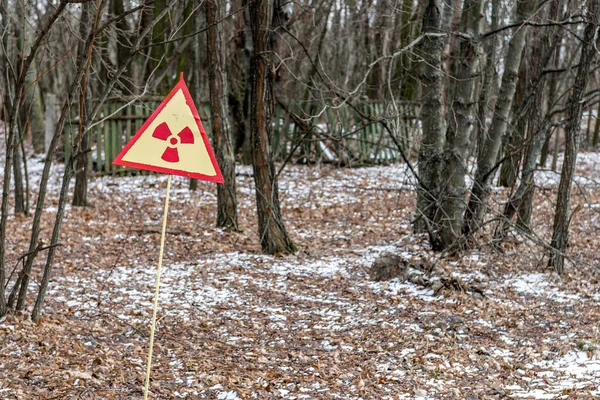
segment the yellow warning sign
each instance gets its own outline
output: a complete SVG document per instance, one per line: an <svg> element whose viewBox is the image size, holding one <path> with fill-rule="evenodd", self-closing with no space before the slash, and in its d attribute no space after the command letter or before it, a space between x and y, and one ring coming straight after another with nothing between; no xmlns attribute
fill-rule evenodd
<svg viewBox="0 0 600 400"><path fill-rule="evenodd" d="M198 179L222 183L223 179L213 152L211 148L197 111L185 82L182 78L116 158L113 164L175 175L180 175Z"/></svg>

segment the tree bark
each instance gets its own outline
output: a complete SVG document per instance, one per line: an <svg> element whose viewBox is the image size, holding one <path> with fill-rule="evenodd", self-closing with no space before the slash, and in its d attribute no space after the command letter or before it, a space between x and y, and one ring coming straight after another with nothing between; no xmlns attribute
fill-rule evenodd
<svg viewBox="0 0 600 400"><path fill-rule="evenodd" d="M235 159L233 149L229 107L227 95L229 94L226 61L227 57L222 38L222 22L220 22L224 15L223 8L218 0L207 0L206 5L207 24L209 28L207 32L207 38L210 90L210 100L214 141L217 160L224 179L224 184L217 187L217 215L216 226L228 229L238 230L238 225L235 173Z"/></svg>
<svg viewBox="0 0 600 400"><path fill-rule="evenodd" d="M250 129L251 149L256 195L259 235L262 251L268 254L286 254L296 252L296 247L290 239L282 219L278 193L278 188L271 151L271 116L273 104L272 89L273 84L272 67L272 62L269 45L270 41L271 14L274 6L278 6L278 0L274 2L267 0L256 0L249 3L250 26L252 34L253 48L250 72Z"/></svg>
<svg viewBox="0 0 600 400"><path fill-rule="evenodd" d="M481 34L483 23L483 0L466 0L464 5L460 28L463 35L458 44L458 59L456 63L456 78L453 91L454 97L448 111L448 122L442 172L442 178L443 188L440 194L440 200L435 221L440 226L439 233L439 242L432 243L437 250L442 250L450 246L460 237L466 198L465 175L467 171L467 161L471 131L475 123L475 79L478 72L479 60L479 49L478 38Z"/></svg>
<svg viewBox="0 0 600 400"><path fill-rule="evenodd" d="M541 50L538 46L538 42L533 40L532 49L524 48L523 60L520 65L510 119L511 118L512 123L507 128L498 158L502 158L505 154L504 160L501 165L498 180L498 186L509 188L513 187L516 183L523 153L521 152L527 136L528 129L537 122L533 117L532 113L539 114L539 110L532 110L525 102L526 92L532 85L533 68ZM527 107L526 112L528 117L520 118L518 116L523 107Z"/></svg>
<svg viewBox="0 0 600 400"><path fill-rule="evenodd" d="M583 100L590 72L590 65L595 55L597 27L600 23L600 5L597 0L587 0L587 20L582 43L580 60L575 80L567 108L568 118L565 128L565 149L557 200L551 244L552 250L550 254L548 265L558 273L564 273L564 260L568 242L569 225L571 217L569 210L571 191L581 134L581 121L584 105Z"/></svg>
<svg viewBox="0 0 600 400"><path fill-rule="evenodd" d="M4 114L5 102L5 98L8 92L7 88L8 84L6 80L6 67L8 64L8 56L5 49L7 48L6 43L8 39L8 35L7 31L8 27L8 0L0 0L0 35L1 39L0 44L2 44L0 47L0 120L7 119Z"/></svg>
<svg viewBox="0 0 600 400"><path fill-rule="evenodd" d="M74 168L76 172L73 198L72 203L73 206L84 207L88 206L87 194L88 184L88 160L89 154L87 150L89 146L89 133L83 131L88 119L88 112L86 104L91 104L91 91L82 84L79 105L79 127L78 142L76 156L74 160ZM79 31L80 37L87 37L90 23L92 19L92 11L91 2L83 3Z"/></svg>
<svg viewBox="0 0 600 400"><path fill-rule="evenodd" d="M388 53L390 38L390 32L393 25L393 13L390 9L389 0L379 0L377 4L375 22L375 33L374 38L375 58L380 58ZM385 93L384 86L387 74L387 64L386 60L381 60L373 69L371 76L371 81L368 90L368 97L373 100L382 100L383 94ZM327 19L324 27L327 28Z"/></svg>
<svg viewBox="0 0 600 400"><path fill-rule="evenodd" d="M418 158L418 167L420 182L417 188L417 218L415 224L415 232L428 232L432 235L432 226L437 206L437 193L440 183L440 168L444 143L443 96L442 52L444 45L443 36L433 36L439 34L442 21L441 10L441 0L427 0L424 6L422 34L432 34L422 39L416 51L421 58L419 79L421 83L422 98L421 105L422 140Z"/></svg>
<svg viewBox="0 0 600 400"><path fill-rule="evenodd" d="M485 68L481 85L479 100L477 117L478 121L477 128L477 138L476 143L478 154L483 148L483 144L487 136L488 127L487 122L486 123L492 92L497 86L496 53L498 45L498 39L495 35L489 39L486 48ZM490 30L494 30L498 28L499 12L499 6L500 0L492 0L491 3L492 8L491 13L491 19Z"/></svg>
<svg viewBox="0 0 600 400"><path fill-rule="evenodd" d="M559 100L556 77L550 80L550 85L542 85L546 78L543 73L545 68L550 64L554 57L556 68L559 68L557 62L560 58L562 27L550 27L539 40L541 43L539 52L541 56L537 58L537 62L532 62L536 67L536 78L532 86L530 98L526 100L525 108L531 117L524 115L522 110L516 112L521 114L519 119L529 119L529 132L524 154L520 183L517 192L521 192L520 197L516 197L517 217L516 227L524 231L530 231L530 222L533 210L534 184L534 175L535 163L544 146L548 142L554 104ZM548 15L551 20L560 20L564 7L564 0L552 2ZM545 93L544 86L549 86L549 92ZM544 112L546 116L542 117Z"/></svg>
<svg viewBox="0 0 600 400"><path fill-rule="evenodd" d="M244 87L244 93L242 110L245 122L244 127L244 135L241 146L242 155L241 159L243 164L247 165L252 163L251 146L251 129L250 125L251 93L251 78L253 65L252 62L252 57L254 50L253 35L250 28L252 23L248 4L251 0L243 0L242 3L244 10L243 14L245 26L243 60L246 81Z"/></svg>
<svg viewBox="0 0 600 400"><path fill-rule="evenodd" d="M598 145L600 137L600 103L599 101L597 108L596 114L596 118L593 135L592 142L592 148L595 149Z"/></svg>
<svg viewBox="0 0 600 400"><path fill-rule="evenodd" d="M487 206L487 201L491 191L490 185L494 175L497 157L502 140L506 132L510 112L515 92L522 52L524 47L527 30L525 26L517 27L509 44L508 52L505 61L505 69L492 123L487 137L477 160L477 168L474 182L466 212L463 227L463 232L467 237L477 230L483 221ZM521 21L528 20L536 0L518 0L516 20Z"/></svg>

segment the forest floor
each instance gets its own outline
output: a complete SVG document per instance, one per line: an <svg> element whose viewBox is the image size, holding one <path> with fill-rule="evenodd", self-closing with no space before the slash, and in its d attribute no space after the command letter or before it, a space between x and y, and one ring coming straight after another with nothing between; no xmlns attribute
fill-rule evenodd
<svg viewBox="0 0 600 400"><path fill-rule="evenodd" d="M600 397L600 290L594 269L599 267L600 154L581 154L572 202L581 206L572 223L566 276L560 277L545 269L547 258L538 240L549 242L558 174L538 172L533 225L537 239L513 232L499 252L491 248L483 231L476 249L448 259L430 251L425 237L412 234L410 223L415 198L405 166L396 165L356 169L288 166L279 178L284 220L300 251L295 256L275 257L261 255L258 247L252 172L247 166L237 170L241 232L227 232L214 228L216 185L201 183L195 192L188 191L186 179L174 178L170 208L150 398L175 399L470 399L520 398L525 399L591 399ZM142 393L166 176L140 176L127 178L95 177L89 183L90 208L68 208L43 320L33 325L27 314L10 315L0 322L0 399L141 399ZM436 297L431 290L397 280L373 283L367 274L375 257L385 252L398 253L408 261L426 258L460 279L483 287L484 298L475 298L461 292L443 291ZM32 217L9 216L9 266L26 250ZM61 171L58 165L53 172L42 237L48 238L56 209ZM29 160L33 188L41 171L41 159ZM498 188L492 196L497 207L506 199L507 192ZM39 257L31 292L36 289L44 257Z"/></svg>

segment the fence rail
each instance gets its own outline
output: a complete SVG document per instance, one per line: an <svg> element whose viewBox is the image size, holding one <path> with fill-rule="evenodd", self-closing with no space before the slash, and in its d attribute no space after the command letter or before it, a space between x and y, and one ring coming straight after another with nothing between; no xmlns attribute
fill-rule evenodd
<svg viewBox="0 0 600 400"><path fill-rule="evenodd" d="M328 108L316 118L302 118L306 114L300 105L277 106L274 113L273 124L272 149L276 161L292 160L300 163L317 162L324 162L347 166L358 166L362 165L395 162L401 159L398 144L408 157L414 153L419 126L417 117L418 111L414 104L404 104L393 110L388 106L376 103L363 105L360 113L346 105L338 108ZM88 137L91 153L89 160L89 168L102 175L146 175L151 173L112 165L112 161L161 102L157 99L128 103L122 100L114 99L106 102L98 118L94 123ZM79 131L79 119L75 116L65 125L64 136L64 157L66 161L71 155L72 145ZM211 132L209 104L202 104L199 108L199 113L207 132ZM395 138L378 121L385 120ZM368 117L363 119L361 113Z"/></svg>

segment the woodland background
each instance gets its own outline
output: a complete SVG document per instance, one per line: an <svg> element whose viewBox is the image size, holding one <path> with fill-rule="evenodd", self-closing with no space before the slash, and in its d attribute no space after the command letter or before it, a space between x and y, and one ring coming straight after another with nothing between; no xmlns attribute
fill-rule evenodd
<svg viewBox="0 0 600 400"><path fill-rule="evenodd" d="M196 220L172 220L170 236L186 238L169 256L181 275L197 284L174 291L167 307L181 306L213 273L230 283L212 293L210 318L196 315L163 320L164 330L177 338L178 318L202 334L218 313L218 290L234 292L233 275L241 273L257 292L246 300L260 308L262 296L289 306L287 321L302 320L302 284L289 286L290 295L297 290L294 307L281 299L269 278L283 272L316 292L311 302L321 303L344 296L340 314L357 301L357 319L381 313L364 305L365 296L383 304L398 302L398 288L427 291L436 313L442 292L451 297L460 330L450 314L441 329L454 338L485 328L485 340L517 328L509 353L537 336L508 316L528 301L502 297L497 303L511 304L490 313L488 299L514 279L516 294L522 279L545 299L569 298L564 309L542 301L538 321L546 321L541 332L553 346L569 335L580 314L586 316L581 336L549 350L555 360L579 360L579 350L595 363L596 311L573 303L580 296L594 300L599 262L595 233L598 217L598 160L600 99L598 85L600 6L596 0L298 0L166 1L92 0L30 1L0 0L0 125L2 140L3 183L0 224L0 316L8 319L4 341L24 352L26 339L69 326L71 340L88 324L99 328L111 320L133 341L135 361L144 324L135 307L120 315L111 314L128 300L113 292L133 277L123 265L152 265L153 259L121 248L124 244L153 249L164 179L110 165L112 160L183 73L205 124L226 182L215 189L196 181L176 181L175 212L194 215ZM401 388L411 395L460 395L515 391L513 355L468 349L463 359L503 357L504 363L484 367L499 370L497 379L461 392L460 387L477 376L475 372L430 393L425 382L439 372L427 369ZM381 375L380 367L356 361L356 336L345 368L365 368L340 380L340 391L375 398L393 394L402 374ZM73 373L55 389L71 397L75 378L90 385L77 394L98 391L127 355L121 354L108 364L86 343L82 364L95 371ZM31 389L63 367L54 366L39 374L20 365L7 388L10 395L51 395ZM411 337L415 348L384 352L380 343L372 346L397 364L412 352L427 360L429 345ZM228 389L231 381L205 377L188 385L192 398L217 385ZM461 307L464 302L486 302L480 319L496 323L477 327ZM255 394L264 370L248 372L257 381L234 383L236 396ZM414 318L419 329L438 329L441 325L414 310L400 319ZM278 396L303 392L296 382L291 389L283 384L259 389ZM41 338L31 357L67 346L66 342L46 343ZM340 286L354 280L395 280L391 290L386 283L358 283L349 292ZM281 366L281 360L263 346L263 363ZM18 364L17 350L6 351L4 369ZM176 395L157 378L153 391L168 397ZM308 365L300 343L288 358ZM323 347L344 350L343 339L330 340ZM108 350L118 334L100 332ZM200 223L212 238L198 246ZM186 265L203 265L210 273L188 272ZM296 328L272 326L273 338ZM119 389L136 394L135 384L118 383ZM255 308L249 307L245 317L259 321ZM95 286L94 300L79 289ZM558 331L548 322L560 316L562 325ZM235 357L219 365L237 369ZM331 390L334 373L320 383ZM328 368L339 360L316 358ZM261 326L243 326L260 337ZM230 341L213 337L215 349ZM529 359L548 355L537 347ZM167 353L188 358L180 347ZM127 293L139 309L146 303ZM205 265L207 254L216 259L214 266ZM248 262L258 269L246 276ZM399 315L386 315L392 326ZM49 312L47 325L37 323ZM499 344L477 343L480 349ZM109 225L96 229L97 220Z"/></svg>

